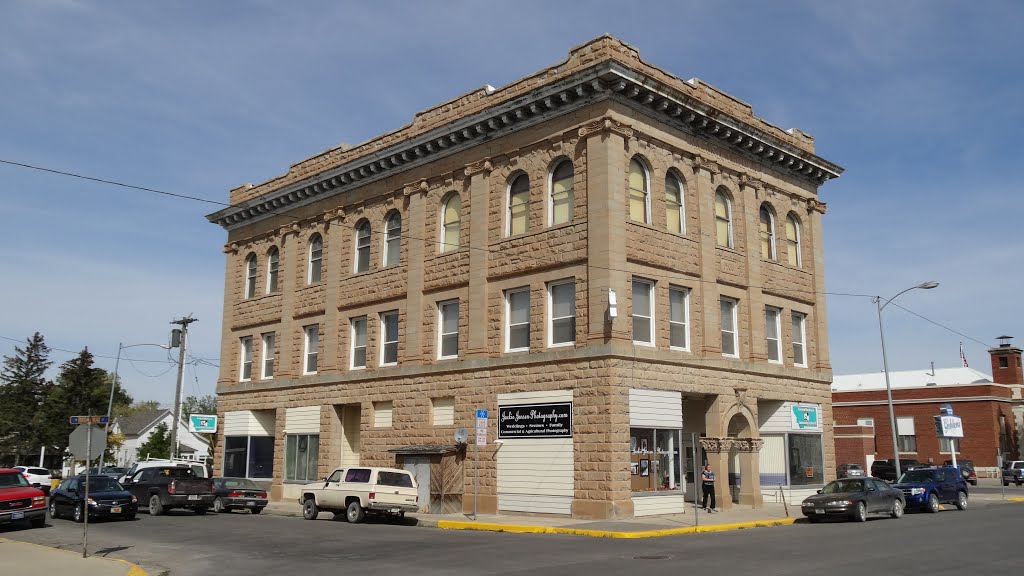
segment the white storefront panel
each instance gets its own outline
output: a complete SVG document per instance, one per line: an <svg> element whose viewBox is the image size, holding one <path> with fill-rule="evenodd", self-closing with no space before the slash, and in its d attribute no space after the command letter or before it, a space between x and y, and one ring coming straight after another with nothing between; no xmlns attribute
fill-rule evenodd
<svg viewBox="0 0 1024 576"><path fill-rule="evenodd" d="M226 412L224 420L224 436L274 436L276 413L272 410L250 411L240 411Z"/></svg>
<svg viewBox="0 0 1024 576"><path fill-rule="evenodd" d="M321 411L319 406L308 406L309 407L286 408L286 415L285 434L320 434L320 413Z"/></svg>
<svg viewBox="0 0 1024 576"><path fill-rule="evenodd" d="M629 395L631 439L630 444L631 483L633 490L634 517L681 513L685 510L685 498L684 493L685 473L680 466L683 444L680 437L683 421L682 397L680 392L636 389L629 389Z"/></svg>
<svg viewBox="0 0 1024 576"><path fill-rule="evenodd" d="M496 453L498 507L500 511L563 514L571 514L571 507L574 496L574 458L571 419L573 393L571 389L541 392L498 394L499 411L494 416L500 420L503 407L508 411L512 407L537 407L536 411L544 415L549 411L543 407L551 405L550 411L562 413L567 409L570 414L570 429L565 431L562 437L532 437L525 430L522 436L505 436Z"/></svg>

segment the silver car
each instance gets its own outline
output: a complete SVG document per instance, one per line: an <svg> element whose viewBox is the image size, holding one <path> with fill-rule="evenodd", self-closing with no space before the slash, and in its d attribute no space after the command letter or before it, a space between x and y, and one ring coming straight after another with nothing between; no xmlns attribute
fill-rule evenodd
<svg viewBox="0 0 1024 576"><path fill-rule="evenodd" d="M862 466L858 464L842 464L837 467L837 478L862 478L866 476L866 473Z"/></svg>

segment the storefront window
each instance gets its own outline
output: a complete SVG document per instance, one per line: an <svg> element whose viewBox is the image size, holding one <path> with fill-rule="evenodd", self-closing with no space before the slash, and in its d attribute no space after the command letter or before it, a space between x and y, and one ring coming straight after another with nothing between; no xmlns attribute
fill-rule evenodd
<svg viewBox="0 0 1024 576"><path fill-rule="evenodd" d="M680 447L680 431L676 429L662 429L630 428L631 474L631 488L633 492L679 491L683 488Z"/></svg>
<svg viewBox="0 0 1024 576"><path fill-rule="evenodd" d="M317 471L319 447L319 435L290 435L286 435L285 462L285 470L284 481L291 481L310 482L317 480Z"/></svg>
<svg viewBox="0 0 1024 576"><path fill-rule="evenodd" d="M274 437L244 436L230 436L225 438L224 459L224 475L230 477L273 478Z"/></svg>
<svg viewBox="0 0 1024 576"><path fill-rule="evenodd" d="M807 434L788 434L789 453L790 485L817 485L824 484L824 476L821 434L811 435Z"/></svg>

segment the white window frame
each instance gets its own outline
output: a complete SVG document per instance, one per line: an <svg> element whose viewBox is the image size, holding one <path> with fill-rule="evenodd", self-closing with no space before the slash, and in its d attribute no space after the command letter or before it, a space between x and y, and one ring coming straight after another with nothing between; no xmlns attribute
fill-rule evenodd
<svg viewBox="0 0 1024 576"><path fill-rule="evenodd" d="M857 426L869 426L874 428L874 417L861 417L857 419Z"/></svg>
<svg viewBox="0 0 1024 576"><path fill-rule="evenodd" d="M690 351L689 317L690 289L683 287L670 285L669 290L669 316L670 332L669 337L670 349L686 351ZM673 320L674 316L672 313L674 309L672 294L679 293L683 295L682 310L683 319L681 322L677 320ZM672 344L672 327L682 325L685 342L685 346L677 346Z"/></svg>
<svg viewBox="0 0 1024 576"><path fill-rule="evenodd" d="M512 352L529 351L531 322L530 321L531 295L529 287L524 287L506 290L505 295L505 352ZM526 322L512 323L512 307L511 302L513 295L525 294L527 307L526 313L527 317ZM511 348L511 335L513 327L518 327L526 325L527 337L527 345L524 347Z"/></svg>
<svg viewBox="0 0 1024 576"><path fill-rule="evenodd" d="M576 342L575 326L576 322L576 297L575 278L547 283L547 308L546 312L547 324L547 346L550 348L557 347L574 346ZM553 293L556 288L565 285L571 285L573 298L572 315L555 318L553 315L554 310ZM554 325L556 321L569 319L571 318L574 329L571 340L563 342L554 342Z"/></svg>
<svg viewBox="0 0 1024 576"><path fill-rule="evenodd" d="M353 370L361 370L366 368L368 363L367 352L368 330L368 318L364 316L355 317L350 320L350 357L349 368ZM363 360L362 364L356 364L356 352L361 349L363 353ZM359 345L357 326L362 324L362 344Z"/></svg>
<svg viewBox="0 0 1024 576"><path fill-rule="evenodd" d="M355 247L353 267L353 273L359 273L369 272L370 267L372 232L372 228L369 221L364 220L355 228ZM365 269L360 269L360 252L365 249L366 255L365 261L366 265ZM364 238L361 234L365 228L367 233Z"/></svg>
<svg viewBox="0 0 1024 576"><path fill-rule="evenodd" d="M681 178L674 172L671 171L666 174L665 185L666 215L668 212L668 203L670 182L674 182L675 191L678 195L678 208L679 226L677 230L673 230L669 229L669 232L677 234L686 235L685 198L685 185ZM666 218L666 228L667 226L667 216Z"/></svg>
<svg viewBox="0 0 1024 576"><path fill-rule="evenodd" d="M655 282L640 278L633 278L631 286L632 295L631 299L632 335L633 343L645 346L655 346L655 312L656 308L655 297ZM638 310L637 305L637 290L638 286L646 288L648 300L648 310ZM636 324L638 318L642 320L647 320L648 326L647 334L642 336L646 338L639 338L636 332Z"/></svg>
<svg viewBox="0 0 1024 576"><path fill-rule="evenodd" d="M781 331L781 326L782 310L773 306L765 306L765 313L766 355L769 363L778 364L783 364L783 360L781 344L782 338ZM774 348L775 358L772 358L773 344ZM774 317L774 327L770 320Z"/></svg>
<svg viewBox="0 0 1024 576"><path fill-rule="evenodd" d="M794 228L795 236L794 240L789 238L788 227L786 236L787 244L787 261L789 264L798 268L802 268L801 231L801 226L799 220L791 213L787 215L787 223L792 222ZM794 245L796 262L789 261L789 249L790 245Z"/></svg>
<svg viewBox="0 0 1024 576"><path fill-rule="evenodd" d="M794 365L798 367L808 367L808 357L806 341L806 315L799 312L791 312ZM799 347L801 359L797 357L797 351Z"/></svg>
<svg viewBox="0 0 1024 576"><path fill-rule="evenodd" d="M323 238L321 234L317 233L310 238L307 259L307 286L322 281ZM314 271L316 276L314 279Z"/></svg>
<svg viewBox="0 0 1024 576"><path fill-rule="evenodd" d="M553 165L548 175L548 192L547 196L548 222L549 227L557 225L569 224L573 222L574 218L575 196L574 190L575 168L572 161L567 158L563 158ZM567 164L571 167L569 180L571 185L567 188L568 204L568 219L564 222L555 222L554 217L555 206L554 205L554 187L555 183L554 174L563 164Z"/></svg>
<svg viewBox="0 0 1024 576"><path fill-rule="evenodd" d="M897 439L898 449L900 454L912 454L917 453L918 449L916 441L916 430L914 417L896 416ZM912 438L913 445L913 449L903 449L902 446L905 442L911 442L905 438ZM901 432L906 432L909 426L910 434L901 434Z"/></svg>
<svg viewBox="0 0 1024 576"><path fill-rule="evenodd" d="M303 327L304 336L303 371L303 375L310 375L318 373L319 331L319 323ZM309 370L311 362L316 364L313 370Z"/></svg>
<svg viewBox="0 0 1024 576"><path fill-rule="evenodd" d="M459 341L460 301L456 299L438 302L437 307L438 316L437 327L437 357L439 360L450 359L457 359L459 355ZM454 329L453 331L450 326L445 327L445 309L454 305L457 312ZM445 336L449 337L454 336L456 343L456 349L455 354L443 355L443 347Z"/></svg>
<svg viewBox="0 0 1024 576"><path fill-rule="evenodd" d="M768 228L767 232L768 238L768 254L761 253L761 257L772 261L777 261L777 250L775 232L775 215L771 208L765 202L759 209L758 229L759 251L760 253L761 231L761 214L765 212L768 216Z"/></svg>
<svg viewBox="0 0 1024 576"><path fill-rule="evenodd" d="M255 253L250 253L246 258L246 275L245 298L249 299L254 297L256 293L256 287L258 272L257 273L258 264L258 260Z"/></svg>
<svg viewBox="0 0 1024 576"><path fill-rule="evenodd" d="M245 382L252 380L253 345L253 338L250 336L240 337L240 362L239 381Z"/></svg>
<svg viewBox="0 0 1024 576"><path fill-rule="evenodd" d="M267 265L266 290L267 294L275 293L279 291L279 284L280 251L275 245L267 252Z"/></svg>
<svg viewBox="0 0 1024 576"><path fill-rule="evenodd" d="M716 225L716 245L731 249L734 247L734 235L732 201L728 194L724 191L720 189L715 191L715 208L714 212ZM725 221L727 228L727 236L725 245L718 242L718 232L717 230L719 221ZM719 196L723 200L725 208L725 214L724 218L719 217L717 210L717 205Z"/></svg>
<svg viewBox="0 0 1024 576"><path fill-rule="evenodd" d="M382 265L385 267L401 265L401 255L400 248L402 232L402 219L401 214L397 211L393 211L385 221L385 235L384 248L382 258ZM388 261L394 256L394 263ZM397 218L397 227L393 226Z"/></svg>
<svg viewBox="0 0 1024 576"><path fill-rule="evenodd" d="M530 187L529 178L524 172L518 172L507 182L505 198L506 199L505 220L505 237L515 236L526 234L529 230L529 221ZM512 190L513 186L520 178L524 179L526 183L524 208L525 212L522 232L513 233L512 228L513 211L512 200Z"/></svg>
<svg viewBox="0 0 1024 576"><path fill-rule="evenodd" d="M275 332L262 334L261 353L261 379L265 380L273 378L274 367L276 351L276 343Z"/></svg>
<svg viewBox="0 0 1024 576"><path fill-rule="evenodd" d="M732 330L727 330L724 321L725 315L720 313L720 326L722 337L723 343L727 334L731 336L734 353L726 353L724 345L722 351L722 356L732 358L740 358L738 330L738 309L739 303L737 299L722 296L720 299L720 310L727 303L730 307L730 313L729 318L732 326Z"/></svg>
<svg viewBox="0 0 1024 576"><path fill-rule="evenodd" d="M644 218L642 222L632 219L632 187L628 185L629 197L629 217L631 221L646 224L651 224L651 205L650 182L650 172L645 162L637 156L630 158L630 166L627 166L627 183L629 183L629 179L632 163L635 161L640 167L643 176L644 184L643 192L644 204Z"/></svg>
<svg viewBox="0 0 1024 576"><path fill-rule="evenodd" d="M399 312L396 310L385 312L380 314L380 323L381 337L379 366L393 366L398 364L399 331ZM392 362L386 362L386 351L388 345L393 345L395 352L395 360ZM394 316L394 325L395 334L388 334L387 325L387 318Z"/></svg>

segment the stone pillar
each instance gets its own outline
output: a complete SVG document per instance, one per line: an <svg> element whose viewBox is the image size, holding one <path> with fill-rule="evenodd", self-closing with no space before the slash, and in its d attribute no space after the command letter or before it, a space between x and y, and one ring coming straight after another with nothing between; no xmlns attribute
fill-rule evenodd
<svg viewBox="0 0 1024 576"><path fill-rule="evenodd" d="M293 353L296 337L301 343L301 335L297 335L294 319L294 310L296 291L298 225L293 225L280 229L280 252L283 270L279 270L279 279L281 279L281 321L275 358L274 374L276 379L293 377L301 373L302 351L300 346L298 354ZM258 373L254 368L254 376Z"/></svg>
<svg viewBox="0 0 1024 576"><path fill-rule="evenodd" d="M285 435L286 417L287 409L283 407L279 407L275 411L274 449L273 464L273 476L269 496L271 501L277 502L282 500L284 493L284 486L283 482L284 474L285 452Z"/></svg>
<svg viewBox="0 0 1024 576"><path fill-rule="evenodd" d="M743 175L740 179L741 192L745 199L743 203L746 234L746 245L744 249L746 253L747 289L747 304L750 318L749 327L751 347L748 353L752 362L767 361L767 350L766 329L764 321L764 305L759 228L760 206L764 192L764 184L758 180ZM780 340L780 355L784 349ZM781 329L783 318L779 317Z"/></svg>
<svg viewBox="0 0 1024 576"><path fill-rule="evenodd" d="M338 305L340 288L341 230L341 222L344 212L337 210L324 215L325 228L323 235L324 253L327 259L326 274L322 278L324 282L325 314L325 332L321 337L323 353L318 360L322 372L339 372L343 370L342 359L346 357L340 347L340 327Z"/></svg>
<svg viewBox="0 0 1024 576"><path fill-rule="evenodd" d="M702 447L707 454L707 461L715 475L715 495L717 510L730 510L733 504L728 485L729 457L729 444L726 438L718 437L706 437L699 440ZM700 469L695 476L700 487Z"/></svg>
<svg viewBox="0 0 1024 576"><path fill-rule="evenodd" d="M763 440L759 438L732 438L733 445L739 448L740 470L740 481L739 504L759 508L763 506L763 497L761 491L759 473L759 452L763 444Z"/></svg>
<svg viewBox="0 0 1024 576"><path fill-rule="evenodd" d="M807 343L808 365L820 370L831 370L829 354L826 308L822 223L821 217L826 211L826 204L812 198L807 201L808 211L807 231L802 231L810 242L810 250L813 255L813 266L812 271L815 293L815 302L813 316L809 319L807 327ZM807 249L801 245L802 252L806 255ZM813 330L813 347L811 340ZM811 357L815 359L812 364Z"/></svg>
<svg viewBox="0 0 1024 576"><path fill-rule="evenodd" d="M486 356L488 328L487 321L487 309L488 287L487 280L489 251L484 249L469 249L469 280L467 316L468 320L468 341L464 358ZM465 170L466 176L470 177L470 248L486 248L488 244L489 198L491 163L487 160L469 165Z"/></svg>
<svg viewBox="0 0 1024 576"><path fill-rule="evenodd" d="M225 273L223 309L222 313L220 367L218 385L230 384L239 381L239 376L236 372L239 368L240 362L236 353L240 346L232 334L232 320L236 303L241 299L241 292L244 288L244 280L238 271L243 267L238 266L238 246L234 242L224 246L225 260Z"/></svg>
<svg viewBox="0 0 1024 576"><path fill-rule="evenodd" d="M406 243L408 247L406 271L408 271L406 304L405 347L402 360L417 363L421 362L423 357L423 305L424 259L428 247L436 244L430 240L436 238L437 231L426 226L425 217L428 186L425 180L417 184L405 187L405 193L408 204L408 222L405 229L409 231L410 241ZM429 239L423 241L417 239Z"/></svg>
<svg viewBox="0 0 1024 576"><path fill-rule="evenodd" d="M701 342L695 342L692 349L704 355L721 355L720 294L716 284L718 275L715 210L715 193L721 170L716 163L698 157L693 160L692 165L696 178L696 192L698 199L700 229L701 233L700 250L700 265L702 280L695 288L699 295L702 308L703 325L700 333L694 332ZM712 436L712 430L709 426L707 433Z"/></svg>

